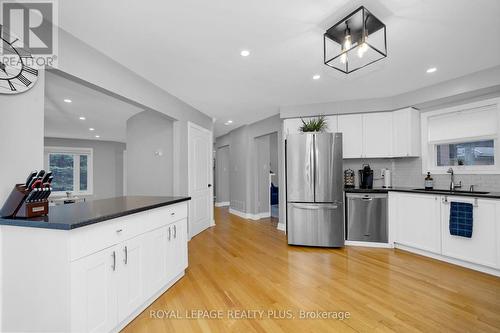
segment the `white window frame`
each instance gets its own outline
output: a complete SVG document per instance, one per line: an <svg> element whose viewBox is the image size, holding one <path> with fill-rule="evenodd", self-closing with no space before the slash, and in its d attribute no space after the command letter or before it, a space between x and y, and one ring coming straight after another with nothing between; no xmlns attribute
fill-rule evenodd
<svg viewBox="0 0 500 333"><path fill-rule="evenodd" d="M52 154L68 154L75 155L73 160L74 168L73 180L74 182L74 190L70 191L75 195L83 195L81 196L93 195L93 148L67 147L61 147L45 146L44 151L45 169L50 171L49 168L50 163L49 156ZM80 168L74 166L79 166L80 162L80 155L88 155L87 178L87 191L79 191ZM51 195L55 197L62 196L66 196L66 191L53 191Z"/></svg>
<svg viewBox="0 0 500 333"><path fill-rule="evenodd" d="M450 166L437 166L436 148L436 144L457 143L475 142L489 140L494 140L494 165L458 166L451 166L456 174L500 174L500 133L495 136L488 135L471 138L472 137L443 142L429 142L428 123L428 119L433 116L473 109L477 109L495 105L497 110L498 118L499 123L497 127L500 131L500 98L495 98L472 103L465 104L434 111L425 112L421 113L422 167L422 174L429 172L436 174L446 174Z"/></svg>

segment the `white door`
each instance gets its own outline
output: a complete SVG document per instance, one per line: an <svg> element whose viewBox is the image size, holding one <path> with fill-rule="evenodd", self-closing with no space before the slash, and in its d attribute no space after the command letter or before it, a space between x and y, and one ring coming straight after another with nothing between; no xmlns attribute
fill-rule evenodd
<svg viewBox="0 0 500 333"><path fill-rule="evenodd" d="M117 291L116 284L118 280L118 253L119 249L117 245L75 261L71 263L71 332L110 332L117 324Z"/></svg>
<svg viewBox="0 0 500 333"><path fill-rule="evenodd" d="M191 199L189 203L189 236L192 237L211 226L213 219L213 215L212 158L212 132L208 130L188 122L188 126L189 176L189 195Z"/></svg>
<svg viewBox="0 0 500 333"><path fill-rule="evenodd" d="M144 240L144 236L138 236L123 243L118 246L119 252L118 265L118 269L120 272L118 284L118 321L120 322L124 319L145 301L145 296L143 288L143 275L144 267L143 260L144 256L143 254L145 241Z"/></svg>
<svg viewBox="0 0 500 333"><path fill-rule="evenodd" d="M394 242L435 253L441 253L441 229L440 208L441 204L439 196L423 194L423 195L404 193L399 193L393 198L398 198L391 204L395 205L396 215L395 222L396 236Z"/></svg>
<svg viewBox="0 0 500 333"><path fill-rule="evenodd" d="M363 119L361 114L352 114L348 115L338 115L338 132L341 132L343 135L343 158L358 158L362 157L363 151Z"/></svg>

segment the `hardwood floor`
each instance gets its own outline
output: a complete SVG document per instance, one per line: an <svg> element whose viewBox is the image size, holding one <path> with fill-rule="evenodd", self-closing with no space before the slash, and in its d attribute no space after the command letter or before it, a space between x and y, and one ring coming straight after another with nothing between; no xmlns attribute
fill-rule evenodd
<svg viewBox="0 0 500 333"><path fill-rule="evenodd" d="M189 242L189 269L184 277L122 331L127 333L136 332L369 332L379 331L412 332L500 332L500 278L495 277L398 250L351 247L340 249L323 249L287 246L284 232L277 231L269 220L248 221L229 214L225 208L216 208L216 226L196 236ZM319 311L342 311L351 313L349 319L299 319L300 310ZM186 319L186 315L198 310L220 310L224 319ZM237 310L265 311L261 319L236 319ZM177 316L185 319L157 319L164 314L174 315L165 311L178 311ZM296 319L280 319L290 314L296 315Z"/></svg>

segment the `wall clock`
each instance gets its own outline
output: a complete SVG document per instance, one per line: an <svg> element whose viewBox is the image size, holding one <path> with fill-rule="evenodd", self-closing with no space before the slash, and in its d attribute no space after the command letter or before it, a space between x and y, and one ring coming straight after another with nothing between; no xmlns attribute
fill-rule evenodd
<svg viewBox="0 0 500 333"><path fill-rule="evenodd" d="M39 73L34 59L29 51L22 47L17 47L16 44L20 44L19 39L6 36L5 32L1 34L2 30L0 25L0 39L1 43L0 48L0 94L16 94L24 92L33 87L38 77Z"/></svg>

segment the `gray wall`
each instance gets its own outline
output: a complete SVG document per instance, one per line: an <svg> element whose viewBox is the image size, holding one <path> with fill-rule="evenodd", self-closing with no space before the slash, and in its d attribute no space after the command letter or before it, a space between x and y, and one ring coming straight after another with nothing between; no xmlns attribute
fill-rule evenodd
<svg viewBox="0 0 500 333"><path fill-rule="evenodd" d="M127 195L150 195L167 196L172 195L173 191L173 121L162 114L154 111L145 111L131 117L127 122L126 148L127 150L126 158L127 168ZM156 152L162 152L161 156L157 155Z"/></svg>
<svg viewBox="0 0 500 333"><path fill-rule="evenodd" d="M249 125L242 126L223 136L216 138L215 147L218 148L229 145L230 149L230 207L244 213L255 214L259 213L258 195L256 194L258 190L257 181L256 165L257 155L256 142L255 138L274 133L276 133L278 139L282 137L282 119L276 115ZM282 160L283 144L282 140L278 140L278 165L282 165ZM282 216L282 210L285 205L281 203L282 197L280 194L280 216ZM280 171L280 183L284 185L283 174Z"/></svg>
<svg viewBox="0 0 500 333"><path fill-rule="evenodd" d="M109 141L83 140L76 139L49 138L45 137L44 146L68 147L93 148L93 195L88 197L92 199L99 199L115 197L123 195L123 153L126 148L125 143Z"/></svg>
<svg viewBox="0 0 500 333"><path fill-rule="evenodd" d="M221 203L230 201L230 192L229 179L230 175L229 171L230 165L230 149L229 145L227 145L216 149L216 202Z"/></svg>

